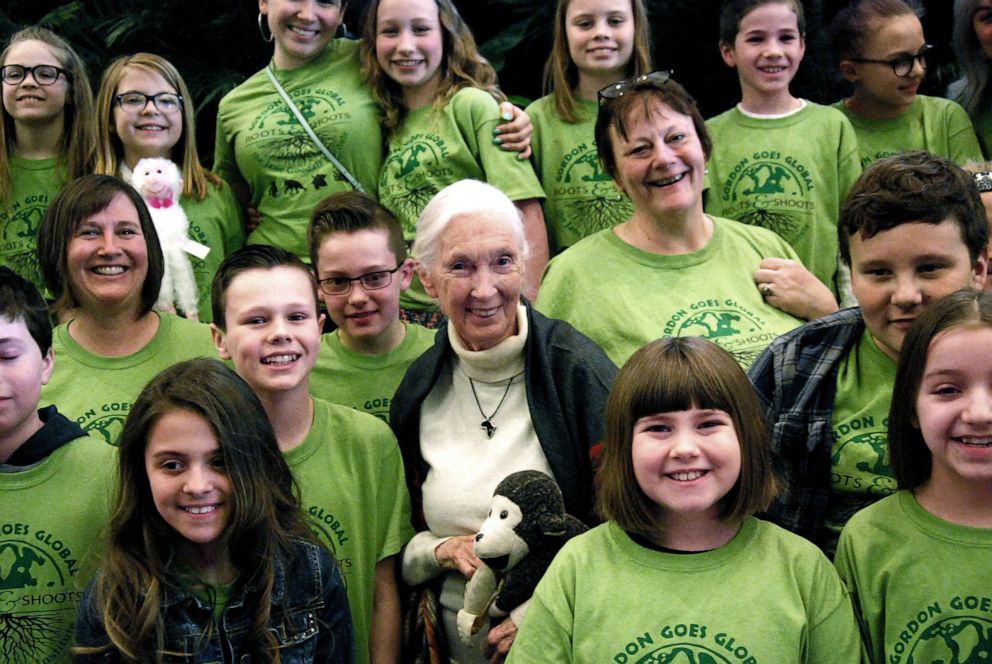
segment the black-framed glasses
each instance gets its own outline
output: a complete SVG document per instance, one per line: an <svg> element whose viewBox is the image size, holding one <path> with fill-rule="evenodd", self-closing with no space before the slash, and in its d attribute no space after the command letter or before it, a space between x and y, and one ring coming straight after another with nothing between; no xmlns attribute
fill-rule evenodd
<svg viewBox="0 0 992 664"><path fill-rule="evenodd" d="M114 99L118 106L126 112L136 114L144 110L148 102L152 102L158 111L164 114L170 114L180 111L184 100L180 95L169 92L162 92L152 95L148 95L135 91L130 91L117 95Z"/></svg>
<svg viewBox="0 0 992 664"><path fill-rule="evenodd" d="M913 69L915 62L919 61L920 65L925 69L927 64L928 53L933 49L933 45L927 44L916 55L904 55L888 60L884 60L860 58L847 58L850 62L860 63L885 65L889 66L897 77L904 77L909 75Z"/></svg>
<svg viewBox="0 0 992 664"><path fill-rule="evenodd" d="M0 77L4 83L15 85L19 84L30 74L37 84L43 86L48 86L54 84L60 75L65 76L67 81L69 80L69 73L59 67L51 65L38 65L31 67L27 67L17 64L4 65L0 71Z"/></svg>
<svg viewBox="0 0 992 664"><path fill-rule="evenodd" d="M391 284L392 275L402 267L402 263L393 269L369 272L356 277L344 277L338 276L317 280L321 290L328 295L345 295L351 291L353 282L359 281L366 291L371 291L383 289Z"/></svg>
<svg viewBox="0 0 992 664"><path fill-rule="evenodd" d="M668 82L673 77L673 70L659 70L620 81L609 85L603 88L598 91L598 103L601 105L606 102L622 97L626 92L647 87L648 88Z"/></svg>

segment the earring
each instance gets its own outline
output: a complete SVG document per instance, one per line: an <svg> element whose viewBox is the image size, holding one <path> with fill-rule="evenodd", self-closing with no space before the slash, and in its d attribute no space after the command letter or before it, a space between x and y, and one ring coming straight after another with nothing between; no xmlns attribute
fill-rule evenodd
<svg viewBox="0 0 992 664"><path fill-rule="evenodd" d="M275 36L268 30L268 36L266 36L267 30L267 26L265 16L262 12L259 12L257 21L258 23L259 30L264 41L267 42L272 42Z"/></svg>

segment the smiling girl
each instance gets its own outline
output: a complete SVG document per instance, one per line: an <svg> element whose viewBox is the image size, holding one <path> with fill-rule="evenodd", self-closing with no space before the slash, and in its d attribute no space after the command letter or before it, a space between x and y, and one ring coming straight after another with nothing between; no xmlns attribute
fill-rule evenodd
<svg viewBox="0 0 992 664"><path fill-rule="evenodd" d="M296 496L293 478L278 449L275 436L251 387L216 360L198 359L176 365L153 379L135 402L122 434L119 469L118 505L112 519L109 551L101 570L84 595L77 625L77 660L81 662L162 661L163 656L186 657L185 661L352 662L352 633L344 586L331 554L313 541Z"/></svg>
<svg viewBox="0 0 992 664"><path fill-rule="evenodd" d="M752 515L768 506L775 492L767 435L755 392L732 357L716 345L696 337L658 339L636 352L619 372L606 407L606 431L597 488L598 511L608 522L574 539L561 550L538 587L507 661L600 662L639 661L723 661L729 651L741 661L776 662L857 662L859 651L857 629L847 593L826 557L810 543Z"/></svg>
<svg viewBox="0 0 992 664"><path fill-rule="evenodd" d="M533 161L546 193L544 210L549 229L552 254L558 253L588 235L626 220L633 214L633 208L627 195L617 190L608 174L603 171L597 157L594 137L597 91L622 79L647 73L652 70L647 15L643 0L559 0L556 11L553 50L545 68L545 86L551 93L533 103L526 109L534 124Z"/></svg>
<svg viewBox="0 0 992 664"><path fill-rule="evenodd" d="M434 194L453 182L469 178L487 181L511 198L522 212L530 250L525 295L534 299L547 257L547 235L540 203L543 193L530 164L496 147L492 138L501 115L496 99L502 99L493 68L478 52L474 38L450 0L374 0L369 4L362 49L363 73L383 109L389 150L379 179L379 201L399 218L409 243L413 240L417 218ZM400 297L404 309L432 312L438 307L426 296L418 281Z"/></svg>
<svg viewBox="0 0 992 664"><path fill-rule="evenodd" d="M36 237L40 223L49 204L65 183L90 171L93 158L92 95L84 64L66 42L45 28L31 27L15 33L0 57L2 80L3 120L0 127L0 264L8 266L43 289L44 285L36 252Z"/></svg>
<svg viewBox="0 0 992 664"><path fill-rule="evenodd" d="M182 172L183 190L179 202L190 221L189 238L210 250L205 256L190 257L196 280L200 321L211 323L210 285L217 268L226 256L244 244L244 229L241 210L229 186L200 164L196 144L193 101L182 78L173 65L159 55L139 53L119 58L110 64L104 72L96 102L98 148L95 172L120 177L130 182L132 169L141 158L162 158L174 161Z"/></svg>
<svg viewBox="0 0 992 664"><path fill-rule="evenodd" d="M988 599L992 594L992 580L987 565L992 556L992 293L969 291L955 292L923 312L910 329L902 348L889 419L888 444L899 491L856 514L841 532L836 563L852 594L861 621L864 643L870 663L894 661L910 650L917 661L950 661L948 649L959 649L956 661L984 661L992 654L988 633ZM929 619L906 640L907 627L921 614Z"/></svg>

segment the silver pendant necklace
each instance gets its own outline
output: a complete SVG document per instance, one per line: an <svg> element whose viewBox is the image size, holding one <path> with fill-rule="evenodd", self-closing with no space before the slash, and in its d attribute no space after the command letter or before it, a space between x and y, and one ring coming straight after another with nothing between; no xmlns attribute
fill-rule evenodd
<svg viewBox="0 0 992 664"><path fill-rule="evenodd" d="M493 424L492 420L498 412L505 400L515 377L510 378L505 391L496 408L489 416L483 410L476 391L473 380L469 377L470 384L477 407L484 420L480 423L480 428L484 429L488 439L492 439L497 429L496 425Z"/></svg>

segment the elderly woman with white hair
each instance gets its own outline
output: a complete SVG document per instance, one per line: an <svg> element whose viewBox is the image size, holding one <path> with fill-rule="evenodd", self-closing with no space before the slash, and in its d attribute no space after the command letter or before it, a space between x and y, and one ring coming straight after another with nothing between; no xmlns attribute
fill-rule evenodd
<svg viewBox="0 0 992 664"><path fill-rule="evenodd" d="M435 344L411 365L392 402L390 419L403 453L418 533L405 548L402 559L403 580L412 586L439 582L441 613L452 662L488 661L480 650L462 647L455 628L455 616L462 603L464 585L481 563L473 552L474 535L487 515L494 488L505 476L520 470L540 470L554 477L560 486L568 512L588 522L592 513L592 450L604 433L604 406L617 369L599 347L569 325L535 312L521 296L527 250L522 220L513 202L493 186L465 179L445 188L432 199L419 218L413 251L420 261L419 273L428 294L436 298L448 321L437 332ZM486 642L488 652L505 653L521 616L516 613L489 633Z"/></svg>

